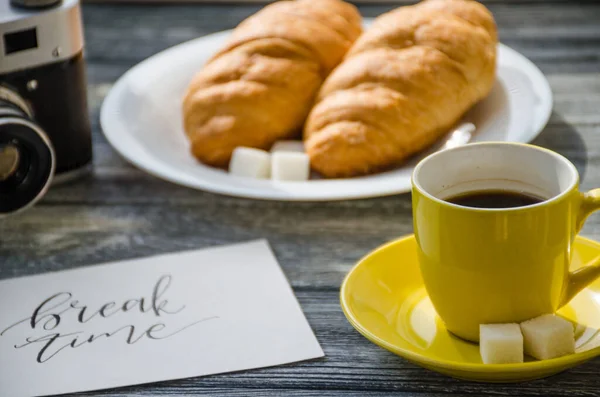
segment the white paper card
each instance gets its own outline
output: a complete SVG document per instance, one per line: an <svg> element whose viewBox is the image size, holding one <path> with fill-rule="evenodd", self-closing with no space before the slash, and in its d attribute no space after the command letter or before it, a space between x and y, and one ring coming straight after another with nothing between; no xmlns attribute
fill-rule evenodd
<svg viewBox="0 0 600 397"><path fill-rule="evenodd" d="M266 241L248 243L118 262L79 269L0 281L0 396L21 397L76 392L190 377L284 364L324 356L322 351L296 300L290 287Z"/></svg>

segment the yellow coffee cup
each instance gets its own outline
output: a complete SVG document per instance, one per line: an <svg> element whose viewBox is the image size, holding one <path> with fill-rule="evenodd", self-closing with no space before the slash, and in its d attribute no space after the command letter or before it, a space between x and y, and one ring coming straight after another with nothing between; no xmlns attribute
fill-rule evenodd
<svg viewBox="0 0 600 397"><path fill-rule="evenodd" d="M479 324L520 322L547 313L553 313L568 302L580 291L600 276L600 260L574 272L569 271L572 243L588 215L600 208L600 189L585 193L579 192L579 177L575 166L564 157L552 151L532 145L493 142L471 144L438 152L427 157L416 166L412 179L413 220L421 271L426 289L437 312L449 331L467 340L479 341ZM541 202L528 206L509 208L473 208L450 203L446 199L467 193L503 190L544 198Z"/></svg>

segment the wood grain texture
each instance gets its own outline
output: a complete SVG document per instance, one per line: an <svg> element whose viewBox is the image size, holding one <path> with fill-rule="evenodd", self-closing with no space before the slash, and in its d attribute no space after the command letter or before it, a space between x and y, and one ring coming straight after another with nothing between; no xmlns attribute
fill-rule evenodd
<svg viewBox="0 0 600 397"><path fill-rule="evenodd" d="M96 3L127 4L166 4L170 5L191 4L223 4L228 5L255 4L264 5L277 0L80 0L84 3L88 3L92 4ZM385 4L391 4L395 6L415 4L418 0L349 0L350 3L361 6L367 6ZM481 2L487 5L497 3L510 3L514 4L533 3L559 3L566 0L481 0ZM585 2L594 2L597 0L579 0L580 3Z"/></svg>
<svg viewBox="0 0 600 397"><path fill-rule="evenodd" d="M234 27L244 18L257 11L261 5L242 5L234 7L226 5L186 5L176 6L122 5L90 5L85 8L86 36L88 41L87 58L91 63L131 66L140 60L168 47L205 34ZM524 53L546 73L559 72L571 73L578 72L598 72L600 64L600 33L598 27L600 8L597 2L592 3L572 1L567 1L560 3L491 3L488 7L493 11L499 27L500 38L502 42ZM359 7L365 17L374 17L395 7L389 4L385 5Z"/></svg>
<svg viewBox="0 0 600 397"><path fill-rule="evenodd" d="M382 243L412 231L410 196L404 195L374 199L328 203L263 202L219 196L176 186L144 174L121 159L101 135L98 118L101 102L116 79L137 62L168 47L216 31L232 28L260 5L155 5L85 4L84 17L86 31L90 113L94 132L94 173L79 182L53 188L39 205L23 214L0 221L0 279L82 266L108 261L263 238L268 238L327 356L323 359L280 367L82 394L89 397L156 396L349 396L513 396L600 396L600 358L550 379L514 385L486 385L456 380L422 369L366 341L347 323L339 307L338 290L342 279L358 258ZM501 41L520 51L536 63L549 78L554 94L554 112L549 124L535 143L556 150L571 159L581 172L583 188L600 187L600 2L552 1L499 1L487 1L499 24ZM600 240L600 215L589 219L583 234ZM392 4L359 7L365 16L375 16L392 8Z"/></svg>

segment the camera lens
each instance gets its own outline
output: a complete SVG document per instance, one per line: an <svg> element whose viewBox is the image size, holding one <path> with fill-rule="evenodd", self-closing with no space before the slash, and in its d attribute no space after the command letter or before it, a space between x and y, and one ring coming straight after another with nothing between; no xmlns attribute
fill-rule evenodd
<svg viewBox="0 0 600 397"><path fill-rule="evenodd" d="M18 211L35 203L46 191L50 184L54 170L54 153L49 140L45 133L34 121L25 101L12 91L0 86L0 216Z"/></svg>
<svg viewBox="0 0 600 397"><path fill-rule="evenodd" d="M0 147L0 182L4 181L8 179L15 174L19 166L21 157L20 152L17 146L13 144L9 144L2 147Z"/></svg>

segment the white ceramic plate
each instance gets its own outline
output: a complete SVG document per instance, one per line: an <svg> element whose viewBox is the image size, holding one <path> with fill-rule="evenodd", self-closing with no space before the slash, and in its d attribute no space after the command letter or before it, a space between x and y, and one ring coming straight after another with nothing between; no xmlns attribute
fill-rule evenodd
<svg viewBox="0 0 600 397"><path fill-rule="evenodd" d="M410 191L410 176L419 156L400 168L371 176L332 180L312 180L305 182L281 182L251 179L233 176L222 170L209 167L197 162L189 152L188 144L182 128L181 99L188 83L209 57L222 47L231 31L224 31L193 40L171 48L151 57L132 68L117 81L103 103L100 119L102 128L109 142L122 156L135 165L153 175L172 182L194 188L228 195L258 199L300 201L320 201L365 198L403 193ZM530 142L541 132L550 117L552 106L552 94L548 82L538 68L521 54L501 44L499 48L497 81L490 95L467 113L463 120L476 124L477 130L472 141L497 141Z"/></svg>

